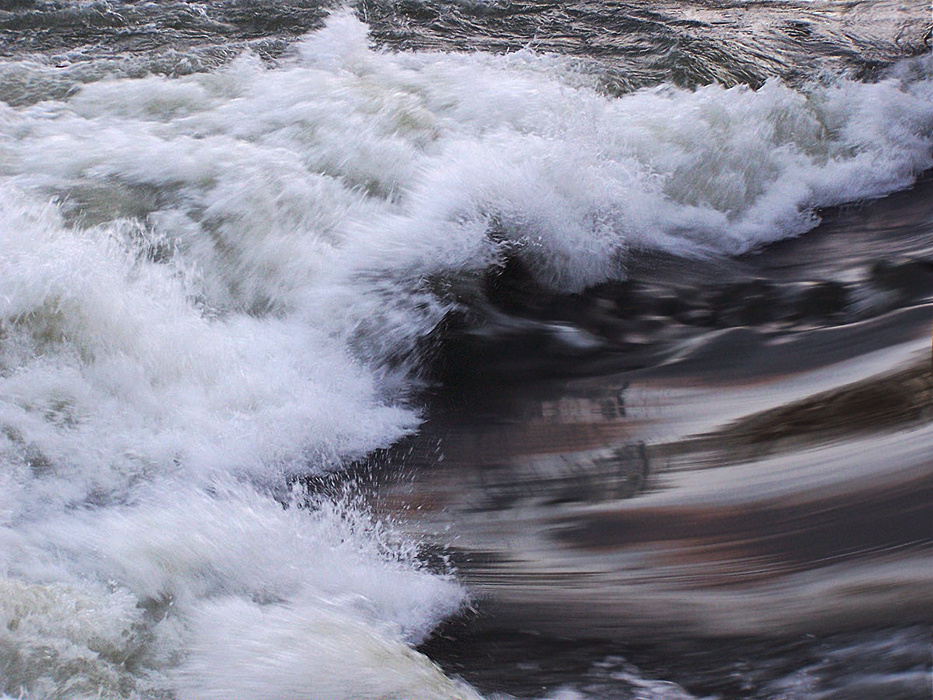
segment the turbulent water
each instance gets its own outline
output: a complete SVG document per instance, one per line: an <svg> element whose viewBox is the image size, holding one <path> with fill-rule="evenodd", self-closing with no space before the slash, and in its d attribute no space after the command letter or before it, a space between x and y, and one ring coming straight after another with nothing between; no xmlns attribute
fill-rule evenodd
<svg viewBox="0 0 933 700"><path fill-rule="evenodd" d="M311 488L307 476L335 473L418 432L425 411L421 391L437 377L438 337L456 319L482 316L488 278L519 265L538 294L565 298L604 283L623 283L646 257L673 258L700 269L809 232L827 209L909 189L933 164L933 63L927 45L931 18L921 3L364 2L348 8L309 2L92 2L37 0L0 5L0 694L13 698L442 699L481 697L480 692L415 649L440 623L469 606L469 591L410 531L372 514L356 495ZM644 672L610 651L580 647L587 662L558 675L549 698L693 698L660 667ZM915 688L924 631L904 626L882 637L836 644L830 656L866 646L912 649L905 664ZM762 697L805 697L815 692L806 682L833 662L813 661L756 686ZM473 670L484 692L535 693L486 671ZM586 348L593 334L557 323L565 345ZM926 228L915 249L930 252Z"/></svg>

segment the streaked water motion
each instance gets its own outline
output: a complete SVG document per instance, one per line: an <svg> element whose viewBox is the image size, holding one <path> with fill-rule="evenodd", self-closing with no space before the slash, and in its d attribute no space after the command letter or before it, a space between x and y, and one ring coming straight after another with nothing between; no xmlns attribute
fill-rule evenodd
<svg viewBox="0 0 933 700"><path fill-rule="evenodd" d="M7 2L0 17L0 696L34 698L477 698L503 691L528 698L915 697L929 687L930 534L930 360L933 97L929 12L894 2L741 3L364 2L348 7L309 2L50 2Z"/></svg>

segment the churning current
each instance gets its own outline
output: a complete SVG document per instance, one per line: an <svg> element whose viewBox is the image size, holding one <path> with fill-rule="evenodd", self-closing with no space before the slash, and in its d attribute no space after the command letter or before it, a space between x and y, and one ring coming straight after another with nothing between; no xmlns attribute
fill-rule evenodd
<svg viewBox="0 0 933 700"><path fill-rule="evenodd" d="M933 165L933 64L920 36L876 43L876 61L859 67L855 58L875 37L852 37L843 52L827 33L825 59L777 42L749 46L737 24L732 59L709 49L674 57L674 27L633 4L631 23L600 26L600 11L561 17L530 4L548 22L539 41L502 3L365 3L351 9L292 4L277 22L274 2L245 28L210 4L18 3L0 13L4 57L0 62L0 695L9 698L126 698L331 700L480 698L480 693L415 650L439 623L469 606L469 593L451 570L424 563L418 541L349 496L310 494L299 476L337 472L419 430L428 363L423 344L485 275L517 260L547 293L574 294L600 283L625 280L635 256L658 254L699 261L737 256L814 229L824 209L904 190ZM630 679L648 697L689 697L679 686ZM574 20L577 33L563 45L554 27ZM697 4L695 22L705 23L716 10ZM551 697L587 697L582 686ZM310 29L292 37L290 21Z"/></svg>

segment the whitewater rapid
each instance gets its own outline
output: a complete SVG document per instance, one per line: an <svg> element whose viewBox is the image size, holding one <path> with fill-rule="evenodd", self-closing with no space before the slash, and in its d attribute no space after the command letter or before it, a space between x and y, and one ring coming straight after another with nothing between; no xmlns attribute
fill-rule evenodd
<svg viewBox="0 0 933 700"><path fill-rule="evenodd" d="M364 23L339 11L275 66L246 53L220 69L176 78L99 75L63 90L56 66L28 60L6 62L1 75L48 89L0 104L0 694L33 698L450 698L476 696L410 648L466 603L466 593L449 575L426 571L410 543L350 502L312 501L286 487L290 476L339 468L417 429L419 414L410 401L419 367L418 344L458 302L458 291L516 255L546 288L568 292L623 275L630 255L648 250L697 257L738 254L815 227L819 208L874 197L908 186L933 163L933 61L928 57L901 62L873 84L829 76L797 91L775 80L758 89L710 86L691 91L665 85L611 98L577 62L526 50L507 55L388 52L371 48Z"/></svg>

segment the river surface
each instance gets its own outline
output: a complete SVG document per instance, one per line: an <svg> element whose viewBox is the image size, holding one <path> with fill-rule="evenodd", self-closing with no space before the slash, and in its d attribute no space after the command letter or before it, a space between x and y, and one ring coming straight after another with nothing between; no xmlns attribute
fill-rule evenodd
<svg viewBox="0 0 933 700"><path fill-rule="evenodd" d="M924 2L758 1L564 2L488 0L236 1L8 0L0 4L0 699L453 700L930 699L933 513L933 16Z"/></svg>

